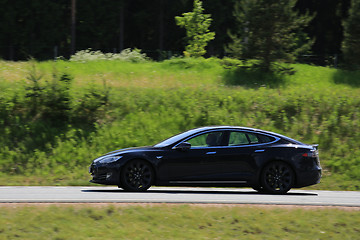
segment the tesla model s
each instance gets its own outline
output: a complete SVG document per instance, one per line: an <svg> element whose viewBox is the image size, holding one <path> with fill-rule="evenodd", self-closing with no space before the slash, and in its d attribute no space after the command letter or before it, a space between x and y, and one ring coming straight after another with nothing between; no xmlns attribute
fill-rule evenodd
<svg viewBox="0 0 360 240"><path fill-rule="evenodd" d="M122 149L110 152L95 159L89 168L92 178L90 182L109 185L115 185L127 191L145 191L151 186L172 186L251 187L258 191L279 194L284 194L292 188L299 188L319 183L322 171L319 160L317 145L309 145L279 134L258 129L230 126L210 126L190 130L171 137L153 146Z"/></svg>

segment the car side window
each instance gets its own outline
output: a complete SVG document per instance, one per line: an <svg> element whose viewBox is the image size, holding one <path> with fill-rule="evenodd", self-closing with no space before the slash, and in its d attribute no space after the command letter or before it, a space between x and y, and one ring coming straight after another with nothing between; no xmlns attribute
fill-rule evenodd
<svg viewBox="0 0 360 240"><path fill-rule="evenodd" d="M247 135L251 144L259 143L260 142L257 136L257 135L251 133L247 133Z"/></svg>
<svg viewBox="0 0 360 240"><path fill-rule="evenodd" d="M246 138L246 133L242 132L230 132L229 141L229 146L233 146L240 145L249 144L249 141L247 137Z"/></svg>
<svg viewBox="0 0 360 240"><path fill-rule="evenodd" d="M244 132L240 132L234 131L235 132L230 132L229 141L229 146L233 146L249 144L253 144L260 143L260 141L256 134L248 133Z"/></svg>
<svg viewBox="0 0 360 240"><path fill-rule="evenodd" d="M223 132L218 131L220 132L215 132L207 133L197 136L186 141L189 143L190 143L192 148L201 147L207 147L216 146L220 146L221 144L223 133Z"/></svg>
<svg viewBox="0 0 360 240"><path fill-rule="evenodd" d="M275 138L269 136L258 134L257 136L261 143L266 143L270 142L275 141Z"/></svg>

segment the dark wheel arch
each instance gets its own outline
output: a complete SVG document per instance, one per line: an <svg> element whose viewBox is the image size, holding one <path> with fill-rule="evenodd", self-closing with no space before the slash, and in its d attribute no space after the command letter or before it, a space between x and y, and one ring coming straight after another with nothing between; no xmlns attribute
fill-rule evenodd
<svg viewBox="0 0 360 240"><path fill-rule="evenodd" d="M288 192L291 188L295 186L296 182L296 173L293 168L290 164L284 161L280 160L274 160L267 163L262 169L260 175L260 183L262 190L268 193L275 194L284 194Z"/></svg>

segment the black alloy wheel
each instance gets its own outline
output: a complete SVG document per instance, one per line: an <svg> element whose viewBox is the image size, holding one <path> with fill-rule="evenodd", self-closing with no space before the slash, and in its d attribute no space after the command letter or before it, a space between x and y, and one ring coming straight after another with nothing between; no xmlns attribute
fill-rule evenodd
<svg viewBox="0 0 360 240"><path fill-rule="evenodd" d="M152 185L153 179L154 174L151 166L148 162L138 159L140 160L133 160L128 163L124 166L122 171L121 174L121 186L124 190L129 191L146 191Z"/></svg>
<svg viewBox="0 0 360 240"><path fill-rule="evenodd" d="M289 165L283 162L277 161L276 162L272 162L266 166L263 170L261 179L263 188L266 192L274 194L284 194L288 192L291 188L293 186L294 180L294 175L293 171Z"/></svg>

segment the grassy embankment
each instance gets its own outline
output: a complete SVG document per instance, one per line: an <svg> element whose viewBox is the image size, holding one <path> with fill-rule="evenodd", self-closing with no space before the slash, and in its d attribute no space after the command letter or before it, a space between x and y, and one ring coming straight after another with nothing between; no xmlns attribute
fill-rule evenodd
<svg viewBox="0 0 360 240"><path fill-rule="evenodd" d="M0 62L0 185L86 185L90 177L86 170L92 159L104 153L120 148L153 144L174 134L194 127L208 125L236 125L252 127L278 132L306 143L318 143L320 147L320 155L324 169L324 177L321 184L313 187L319 189L360 190L360 149L358 145L360 138L360 73L299 64L293 65L296 71L294 75L281 77L237 70L231 67L225 68L217 59L199 60L175 60L160 62L131 63L111 61L80 63L62 61L33 63L29 62Z"/></svg>
<svg viewBox="0 0 360 240"><path fill-rule="evenodd" d="M98 206L94 205L86 206L54 206L0 207L0 239L37 239L124 239L358 239L360 229L359 225L360 217L359 211L342 210L333 208L315 209L267 207L268 208L245 206L208 206L204 207L184 205L124 206L119 207L114 205Z"/></svg>

